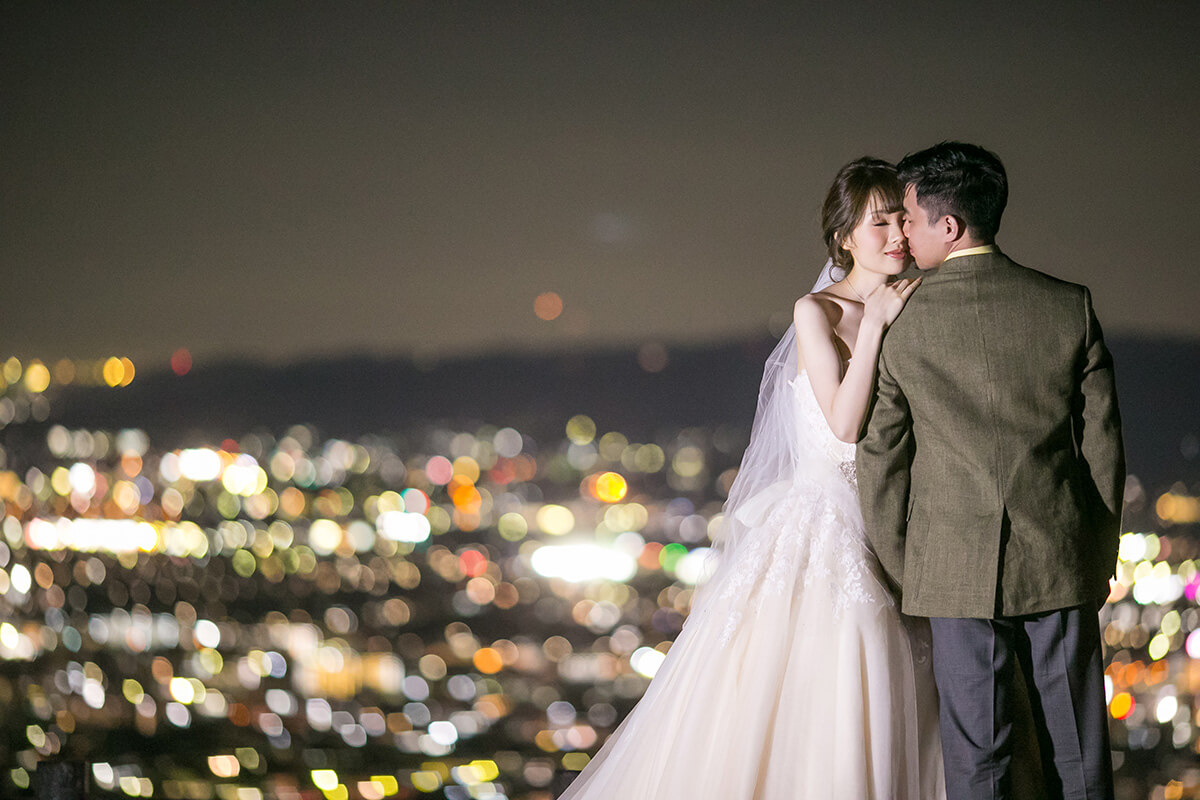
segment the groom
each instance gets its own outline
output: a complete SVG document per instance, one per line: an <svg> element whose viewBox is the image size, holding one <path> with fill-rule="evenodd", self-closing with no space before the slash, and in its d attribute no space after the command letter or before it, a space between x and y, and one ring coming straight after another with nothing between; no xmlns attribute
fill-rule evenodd
<svg viewBox="0 0 1200 800"><path fill-rule="evenodd" d="M1015 264L993 244L1008 194L1005 170L996 155L978 146L949 141L903 158L898 167L905 190L905 234L924 280L886 336L879 360L878 395L857 454L858 479L869 538L888 576L902 593L904 613L930 618L949 800L1009 799L1016 661L1026 678L1050 797L1112 800L1113 791L1097 610L1104 601L1116 559L1125 465L1111 358L1103 342L1088 289Z"/></svg>

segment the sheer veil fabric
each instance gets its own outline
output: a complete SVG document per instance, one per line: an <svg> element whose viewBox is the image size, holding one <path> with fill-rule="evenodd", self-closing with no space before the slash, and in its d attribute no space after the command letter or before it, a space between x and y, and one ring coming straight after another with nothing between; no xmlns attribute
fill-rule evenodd
<svg viewBox="0 0 1200 800"><path fill-rule="evenodd" d="M725 507L715 573L698 591L688 620L644 696L562 797L568 800L786 800L847 797L881 800L936 800L944 797L936 698L930 665L927 625L900 616L864 533L854 474L854 446L838 441L829 430L804 372L798 372L794 330L789 328L766 362L750 441ZM813 291L833 283L832 265L827 264Z"/></svg>
<svg viewBox="0 0 1200 800"><path fill-rule="evenodd" d="M728 562L736 557L736 550L746 537L750 527L738 513L753 498L759 497L772 486L781 487L789 485L802 462L802 440L797 429L798 421L794 411L790 386L797 373L798 357L794 323L787 329L765 362L750 439L725 505L723 526L720 539L713 544L720 560ZM828 259L809 293L819 292L838 281L832 259Z"/></svg>

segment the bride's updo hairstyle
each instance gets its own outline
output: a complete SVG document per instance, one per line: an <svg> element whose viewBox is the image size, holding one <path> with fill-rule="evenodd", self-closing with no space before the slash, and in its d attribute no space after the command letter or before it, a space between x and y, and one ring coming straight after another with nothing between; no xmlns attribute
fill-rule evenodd
<svg viewBox="0 0 1200 800"><path fill-rule="evenodd" d="M823 238L834 266L845 274L853 265L853 257L841 245L859 224L874 200L889 212L902 209L904 191L895 166L888 162L873 157L863 157L849 163L839 170L828 192L822 208L822 224Z"/></svg>

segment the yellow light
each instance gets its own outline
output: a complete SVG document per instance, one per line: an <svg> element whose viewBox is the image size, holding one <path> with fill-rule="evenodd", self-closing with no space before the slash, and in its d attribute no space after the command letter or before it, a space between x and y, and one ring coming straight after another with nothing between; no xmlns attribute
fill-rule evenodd
<svg viewBox="0 0 1200 800"><path fill-rule="evenodd" d="M702 451L698 447L690 446L681 447L672 460L672 468L680 477L689 478L699 475L704 466L704 459Z"/></svg>
<svg viewBox="0 0 1200 800"><path fill-rule="evenodd" d="M581 771L586 767L590 760L589 756L585 753L577 752L565 754L562 758L562 764L565 769L572 771Z"/></svg>
<svg viewBox="0 0 1200 800"><path fill-rule="evenodd" d="M422 770L411 773L410 780L414 788L422 792L428 793L433 792L440 788L442 784L442 780L440 775L433 771Z"/></svg>
<svg viewBox="0 0 1200 800"><path fill-rule="evenodd" d="M36 749L44 746L46 742L46 737L45 733L40 726L34 725L29 725L26 729L26 738Z"/></svg>
<svg viewBox="0 0 1200 800"><path fill-rule="evenodd" d="M463 477L472 483L476 483L479 479L480 473L480 468L478 463L474 459L469 456L462 456L455 459L452 463L452 470L454 475Z"/></svg>
<svg viewBox="0 0 1200 800"><path fill-rule="evenodd" d="M661 447L656 444L647 444L638 447L633 457L633 465L637 470L648 473L656 473L665 466L665 455Z"/></svg>
<svg viewBox="0 0 1200 800"><path fill-rule="evenodd" d="M1162 633L1159 633L1151 639L1148 648L1148 652L1151 658L1156 661L1160 660L1168 653L1170 645L1170 637Z"/></svg>
<svg viewBox="0 0 1200 800"><path fill-rule="evenodd" d="M588 444L594 440L596 432L596 426L594 421L586 415L581 414L573 417L567 422L566 431L567 436L573 444L582 445Z"/></svg>
<svg viewBox="0 0 1200 800"><path fill-rule="evenodd" d="M390 796L399 792L399 784L396 778L390 775L373 775L370 780L373 783L380 785L385 796Z"/></svg>
<svg viewBox="0 0 1200 800"><path fill-rule="evenodd" d="M50 370L41 362L34 359L29 365L25 372L24 378L26 389L32 393L39 393L43 392L48 388L50 381Z"/></svg>
<svg viewBox="0 0 1200 800"><path fill-rule="evenodd" d="M501 516L497 522L497 528L501 536L510 541L517 541L525 537L528 531L528 526L523 516L517 512L506 512Z"/></svg>
<svg viewBox="0 0 1200 800"><path fill-rule="evenodd" d="M495 762L491 760L474 760L469 765L476 770L483 782L492 781L499 777L499 769Z"/></svg>
<svg viewBox="0 0 1200 800"><path fill-rule="evenodd" d="M2 371L4 380L9 384L14 384L19 381L23 370L20 360L14 356L9 358L4 362Z"/></svg>
<svg viewBox="0 0 1200 800"><path fill-rule="evenodd" d="M104 362L102 371L103 379L109 387L116 387L122 384L124 377L125 368L122 360L116 357L110 357Z"/></svg>
<svg viewBox="0 0 1200 800"><path fill-rule="evenodd" d="M0 645L11 650L16 648L20 642L20 635L17 629L11 623L5 622L0 625Z"/></svg>
<svg viewBox="0 0 1200 800"><path fill-rule="evenodd" d="M326 792L331 791L338 786L339 782L337 774L334 770L328 769L311 770L311 778L314 785L319 789Z"/></svg>
<svg viewBox="0 0 1200 800"><path fill-rule="evenodd" d="M55 492L61 496L66 496L70 494L71 490L69 479L69 472L67 468L59 466L51 473L51 485Z"/></svg>
<svg viewBox="0 0 1200 800"><path fill-rule="evenodd" d="M614 472L605 472L596 477L594 488L594 496L603 502L612 503L620 502L627 494L628 486L624 477Z"/></svg>
<svg viewBox="0 0 1200 800"><path fill-rule="evenodd" d="M122 684L122 691L123 695L128 702L135 705L141 702L144 696L144 691L139 682L133 679L125 679Z"/></svg>
<svg viewBox="0 0 1200 800"><path fill-rule="evenodd" d="M191 704L195 699L195 693L193 685L187 678L179 677L174 677L170 680L169 687L169 691L172 697L177 701L184 704Z"/></svg>
<svg viewBox="0 0 1200 800"><path fill-rule="evenodd" d="M574 514L566 507L554 504L546 504L538 509L535 519L538 526L543 532L553 535L563 535L573 531L575 524Z"/></svg>
<svg viewBox="0 0 1200 800"><path fill-rule="evenodd" d="M133 381L135 373L135 368L133 363L128 357L123 357L120 359L123 369L123 375L120 386L127 386Z"/></svg>
<svg viewBox="0 0 1200 800"><path fill-rule="evenodd" d="M249 769L257 769L260 763L260 758L259 754L254 748L248 747L240 747L235 749L235 755L240 763Z"/></svg>

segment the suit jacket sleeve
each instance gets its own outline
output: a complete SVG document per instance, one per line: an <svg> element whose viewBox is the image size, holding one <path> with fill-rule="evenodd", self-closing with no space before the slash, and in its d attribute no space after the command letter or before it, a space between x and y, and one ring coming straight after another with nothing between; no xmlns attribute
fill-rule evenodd
<svg viewBox="0 0 1200 800"><path fill-rule="evenodd" d="M1083 300L1086 319L1086 336L1075 422L1076 445L1082 460L1090 523L1096 537L1096 578L1105 592L1116 562L1125 477L1125 464L1112 358L1103 341L1102 332L1092 306L1090 293L1085 288Z"/></svg>
<svg viewBox="0 0 1200 800"><path fill-rule="evenodd" d="M866 533L887 576L896 587L902 586L913 446L910 411L905 396L887 367L886 346L880 354L876 395L864 435L857 446L857 470L861 504L864 516Z"/></svg>

